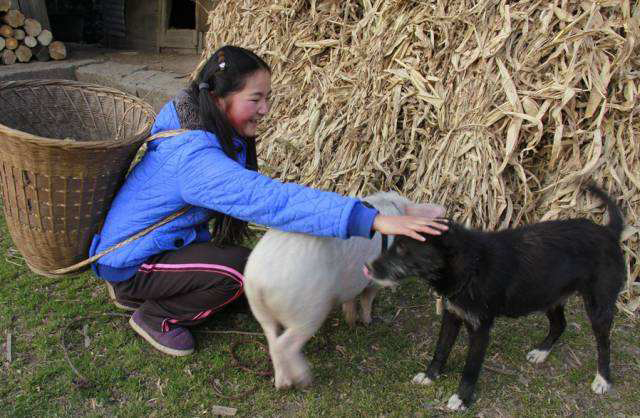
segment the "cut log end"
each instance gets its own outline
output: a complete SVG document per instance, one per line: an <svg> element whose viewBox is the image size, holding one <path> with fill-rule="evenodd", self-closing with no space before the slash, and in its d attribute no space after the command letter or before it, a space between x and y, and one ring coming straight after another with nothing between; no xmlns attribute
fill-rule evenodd
<svg viewBox="0 0 640 418"><path fill-rule="evenodd" d="M48 46L52 42L53 36L52 38L52 34L49 30L45 29L41 31L41 32L37 37L38 42L42 45L44 46Z"/></svg>
<svg viewBox="0 0 640 418"><path fill-rule="evenodd" d="M11 6L11 0L0 0L0 12L6 12L10 10Z"/></svg>
<svg viewBox="0 0 640 418"><path fill-rule="evenodd" d="M7 25L0 25L0 36L5 37L3 38L13 37L14 35L14 30L11 26Z"/></svg>
<svg viewBox="0 0 640 418"><path fill-rule="evenodd" d="M25 16L18 10L13 9L7 12L2 19L4 22L14 28L18 28L23 25L25 20Z"/></svg>
<svg viewBox="0 0 640 418"><path fill-rule="evenodd" d="M50 60L50 56L48 47L43 45L39 45L32 49L33 57L38 61L48 61Z"/></svg>
<svg viewBox="0 0 640 418"><path fill-rule="evenodd" d="M65 43L63 43L59 41L53 41L49 46L49 53L52 59L57 60L61 60L66 58L67 54L66 48L64 44Z"/></svg>
<svg viewBox="0 0 640 418"><path fill-rule="evenodd" d="M31 48L35 47L38 43L37 39L32 36L26 36L23 41L25 45Z"/></svg>
<svg viewBox="0 0 640 418"><path fill-rule="evenodd" d="M0 54L0 62L2 62L2 64L9 65L14 64L16 61L16 57L15 53L11 50L5 49Z"/></svg>
<svg viewBox="0 0 640 418"><path fill-rule="evenodd" d="M25 45L21 45L15 50L15 54L18 61L25 63L30 61L32 57L32 52L30 48Z"/></svg>
<svg viewBox="0 0 640 418"><path fill-rule="evenodd" d="M19 43L15 38L10 37L5 39L5 48L10 50L14 50L18 47Z"/></svg>
<svg viewBox="0 0 640 418"><path fill-rule="evenodd" d="M19 41L24 40L24 39L26 36L24 30L20 29L16 29L13 34L13 37Z"/></svg>
<svg viewBox="0 0 640 418"><path fill-rule="evenodd" d="M27 34L33 37L37 37L41 32L42 31L42 27L39 21L35 20L36 19L27 18L24 22L24 29Z"/></svg>

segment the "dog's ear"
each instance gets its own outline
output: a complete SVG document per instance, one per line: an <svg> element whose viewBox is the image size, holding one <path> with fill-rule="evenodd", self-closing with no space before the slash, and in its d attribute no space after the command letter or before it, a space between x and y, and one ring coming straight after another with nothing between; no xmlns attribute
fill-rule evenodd
<svg viewBox="0 0 640 418"><path fill-rule="evenodd" d="M407 247L408 245L413 239L406 236L401 235L393 238L393 241L391 246L391 250L397 255L402 257L406 256L409 251Z"/></svg>
<svg viewBox="0 0 640 418"><path fill-rule="evenodd" d="M437 248L444 257L448 259L455 256L457 253L466 251L465 248L467 244L465 241L467 237L459 235L459 225L449 219L448 228L446 231L441 231L441 235L433 235L425 236L430 244Z"/></svg>
<svg viewBox="0 0 640 418"><path fill-rule="evenodd" d="M447 231L436 238L440 238L434 241L441 249L442 253L448 261L451 268L458 277L465 277L472 278L478 276L482 257L482 249L476 240L471 238L464 227L458 224L451 222Z"/></svg>
<svg viewBox="0 0 640 418"><path fill-rule="evenodd" d="M405 214L411 216L418 216L428 218L439 218L443 216L445 212L444 206L436 204L420 204L408 203L405 209Z"/></svg>

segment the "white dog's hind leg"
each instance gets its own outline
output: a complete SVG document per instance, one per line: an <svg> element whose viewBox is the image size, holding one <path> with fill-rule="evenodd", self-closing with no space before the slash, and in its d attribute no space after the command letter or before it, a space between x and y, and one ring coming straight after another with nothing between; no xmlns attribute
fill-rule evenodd
<svg viewBox="0 0 640 418"><path fill-rule="evenodd" d="M355 325L357 318L357 309L356 300L352 299L342 304L342 310L346 321L349 326L352 327Z"/></svg>
<svg viewBox="0 0 640 418"><path fill-rule="evenodd" d="M277 338L276 345L276 349L281 356L284 366L288 372L294 386L299 387L305 387L311 384L312 378L309 365L302 352L305 343L313 336L323 323L328 315L333 305L327 301L311 307L303 313L306 317L297 316L286 323L287 329Z"/></svg>
<svg viewBox="0 0 640 418"><path fill-rule="evenodd" d="M372 304L375 297L378 291L378 288L374 286L367 286L361 294L360 304L362 313L362 322L367 325L371 323L372 319Z"/></svg>
<svg viewBox="0 0 640 418"><path fill-rule="evenodd" d="M279 389L283 389L291 387L293 383L286 362L283 361L282 354L277 345L278 336L281 330L281 326L271 310L264 301L262 290L259 285L255 284L256 280L246 282L245 291L253 315L260 324L267 339L271 361L274 369L275 387Z"/></svg>
<svg viewBox="0 0 640 418"><path fill-rule="evenodd" d="M278 333L280 328L278 324L274 322L263 322L261 324L268 342L269 352L274 370L275 387L279 389L285 389L291 387L293 383L291 376L286 363L282 358L281 350L277 349Z"/></svg>
<svg viewBox="0 0 640 418"><path fill-rule="evenodd" d="M289 328L279 336L276 345L276 349L284 364L285 368L289 373L290 383L298 387L305 387L311 385L312 379L309 364L302 353L302 349L307 341L313 336L313 332L310 332L293 328Z"/></svg>

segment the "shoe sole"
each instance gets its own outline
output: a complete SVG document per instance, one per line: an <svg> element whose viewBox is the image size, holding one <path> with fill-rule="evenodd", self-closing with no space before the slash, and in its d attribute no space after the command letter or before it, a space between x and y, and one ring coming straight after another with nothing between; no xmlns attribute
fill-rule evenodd
<svg viewBox="0 0 640 418"><path fill-rule="evenodd" d="M194 351L194 349L184 350L180 350L174 349L164 346L160 344L156 341L143 329L137 324L135 322L132 316L129 320L129 324L133 329L135 331L155 348L164 353L169 355L176 356L184 356L192 354Z"/></svg>
<svg viewBox="0 0 640 418"><path fill-rule="evenodd" d="M137 307L133 307L121 304L116 298L115 292L113 288L109 283L105 283L105 284L107 288L109 297L115 306L119 308L120 309L128 311L134 311L138 308Z"/></svg>
<svg viewBox="0 0 640 418"><path fill-rule="evenodd" d="M133 312L137 310L137 308L132 307L124 305L120 303L116 300L113 300L113 304L118 308L123 310Z"/></svg>

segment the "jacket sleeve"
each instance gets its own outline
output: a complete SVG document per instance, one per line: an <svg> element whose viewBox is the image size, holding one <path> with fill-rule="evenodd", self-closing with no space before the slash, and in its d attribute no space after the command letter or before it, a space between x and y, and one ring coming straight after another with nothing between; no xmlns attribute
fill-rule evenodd
<svg viewBox="0 0 640 418"><path fill-rule="evenodd" d="M313 235L348 238L348 226L351 213L358 200L331 192L323 191L292 183L284 183L248 169L225 155L214 135L207 134L206 138L198 138L185 148L179 162L177 174L181 196L188 204L205 207L247 221L286 231L305 233Z"/></svg>

